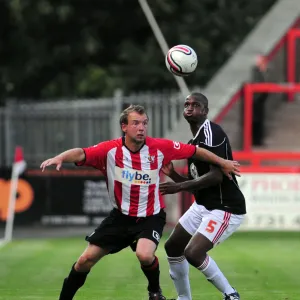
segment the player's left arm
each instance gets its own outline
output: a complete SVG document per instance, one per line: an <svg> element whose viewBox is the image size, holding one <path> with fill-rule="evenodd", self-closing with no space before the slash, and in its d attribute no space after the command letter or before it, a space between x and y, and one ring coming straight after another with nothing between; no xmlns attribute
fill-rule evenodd
<svg viewBox="0 0 300 300"><path fill-rule="evenodd" d="M198 178L182 182L173 183L171 182L164 183L160 185L160 192L163 194L171 194L176 193L182 191L192 191L199 190L220 184L223 180L223 175L221 169L216 166L213 163L210 167L210 171L203 175ZM202 143L201 147L197 147L196 151L201 150L205 150L215 155L221 159L227 158L226 151L226 143L227 141L225 137L224 137L217 146L210 146Z"/></svg>
<svg viewBox="0 0 300 300"><path fill-rule="evenodd" d="M236 176L240 176L239 163L236 161L228 160L221 157L206 149L197 147L195 154L193 156L194 159L196 159L207 162L214 165L219 166L224 174L230 179L232 179L232 174L235 174Z"/></svg>
<svg viewBox="0 0 300 300"><path fill-rule="evenodd" d="M176 160L186 159L191 157L194 159L200 160L217 166L221 168L222 172L230 179L232 179L232 173L240 177L239 163L236 161L228 160L215 154L210 151L214 148L209 149L209 150L191 145L164 139L160 139L160 141L163 141L163 150L166 157L167 164L169 161Z"/></svg>
<svg viewBox="0 0 300 300"><path fill-rule="evenodd" d="M172 194L177 193L183 191L192 191L199 190L213 186L215 186L221 184L223 180L223 175L220 169L214 165L210 165L210 171L203 175L198 178L192 180L188 180L183 182L169 182L161 183L159 188L162 195L168 194Z"/></svg>

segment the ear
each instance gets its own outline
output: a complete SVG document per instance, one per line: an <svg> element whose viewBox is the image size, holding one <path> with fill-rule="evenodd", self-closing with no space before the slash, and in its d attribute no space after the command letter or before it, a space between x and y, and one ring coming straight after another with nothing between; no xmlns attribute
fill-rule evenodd
<svg viewBox="0 0 300 300"><path fill-rule="evenodd" d="M121 129L125 134L127 131L127 124L122 123L121 128Z"/></svg>

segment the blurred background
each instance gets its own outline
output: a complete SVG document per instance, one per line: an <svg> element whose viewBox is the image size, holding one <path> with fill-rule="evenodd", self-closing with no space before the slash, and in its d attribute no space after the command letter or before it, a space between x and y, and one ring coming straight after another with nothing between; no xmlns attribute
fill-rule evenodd
<svg viewBox="0 0 300 300"><path fill-rule="evenodd" d="M86 235L105 217L111 208L107 195L105 183L99 171L91 169L81 169L66 164L61 172L50 169L42 174L39 169L40 162L69 148L89 146L121 135L118 123L120 112L130 104L140 104L146 106L150 119L149 135L187 142L190 138L189 129L182 115L184 98L173 76L165 67L165 58L138 0L39 0L0 0L0 239L4 237L9 199L11 172L16 146L22 147L27 167L19 181L14 220L14 238L52 237ZM231 141L235 159L241 161L243 176L238 180L247 201L248 217L239 231L300 232L300 141L299 137L300 125L300 6L298 0L201 0L149 0L148 4L169 47L179 44L190 45L198 54L198 66L194 74L184 78L190 91L200 91L208 97L210 110L209 118L223 127ZM171 197L166 197L168 216L168 229L172 227L193 201L191 194L182 193ZM186 172L186 162L178 162L177 167L182 173Z"/></svg>

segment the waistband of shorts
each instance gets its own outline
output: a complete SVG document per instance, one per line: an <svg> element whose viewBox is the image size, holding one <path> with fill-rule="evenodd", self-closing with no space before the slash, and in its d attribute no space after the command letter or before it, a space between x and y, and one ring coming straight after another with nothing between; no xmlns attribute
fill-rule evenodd
<svg viewBox="0 0 300 300"><path fill-rule="evenodd" d="M112 209L113 213L114 213L118 215L123 216L126 218L128 218L132 220L139 220L137 219L141 220L146 219L153 216L157 216L162 213L165 213L165 209L164 208L160 208L162 209L156 214L143 217L136 216L132 216L124 214L117 208L114 208Z"/></svg>

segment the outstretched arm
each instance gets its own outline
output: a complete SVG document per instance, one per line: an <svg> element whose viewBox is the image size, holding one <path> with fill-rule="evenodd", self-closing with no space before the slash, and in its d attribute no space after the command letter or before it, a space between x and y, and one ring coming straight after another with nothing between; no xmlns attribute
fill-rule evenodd
<svg viewBox="0 0 300 300"><path fill-rule="evenodd" d="M174 167L172 162L167 163L169 164L163 166L162 169L161 169L164 174L169 177L175 182L183 182L189 180L188 178L181 175L175 171Z"/></svg>
<svg viewBox="0 0 300 300"><path fill-rule="evenodd" d="M197 147L196 150L195 154L193 156L194 159L196 159L207 162L211 164L219 166L224 174L231 179L232 179L232 177L231 173L236 174L234 175L240 176L239 163L236 161L226 160L203 148Z"/></svg>
<svg viewBox="0 0 300 300"><path fill-rule="evenodd" d="M61 153L54 157L46 160L41 164L40 168L41 168L43 172L45 168L51 165L56 165L56 170L58 170L59 171L61 167L63 162L67 162L72 163L81 162L85 160L85 153L83 149L81 148L73 148Z"/></svg>
<svg viewBox="0 0 300 300"><path fill-rule="evenodd" d="M169 182L161 183L159 188L162 195L167 194L172 194L183 191L190 191L199 190L220 184L221 183L223 179L223 175L221 171L218 167L211 165L210 167L210 171L202 176L198 178L192 180L188 180L183 182Z"/></svg>

